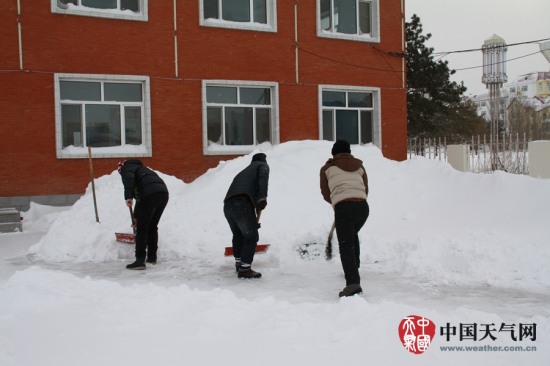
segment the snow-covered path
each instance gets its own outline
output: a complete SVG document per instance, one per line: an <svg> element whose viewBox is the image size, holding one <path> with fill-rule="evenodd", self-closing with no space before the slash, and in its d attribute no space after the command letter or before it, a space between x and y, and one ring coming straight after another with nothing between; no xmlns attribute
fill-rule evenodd
<svg viewBox="0 0 550 366"><path fill-rule="evenodd" d="M363 295L338 299L344 280L337 255L331 262L321 257L302 259L296 248L302 243L318 243L322 252L332 219L330 206L323 203L318 190L318 171L331 147L327 142L286 143L266 151L271 169L269 205L262 218L261 241L272 244L268 254L257 255L253 267L263 273L261 280L237 280L231 258L223 258L223 248L231 237L219 204L232 177L250 161L248 156L221 164L190 185L165 175L172 196L160 226L159 263L142 271L128 271L124 267L133 258L132 247L114 242L114 234L128 229L120 182L116 173L96 179L101 224L95 223L90 189L73 207L62 209L33 205L24 215L24 233L0 234L0 366L71 365L237 365L244 363L267 365L363 365L367 364L416 365L545 365L550 356L550 246L550 182L500 173L484 176L456 172L444 163L420 159L399 163L384 159L375 147L357 148L351 151L364 161L369 174L371 215L360 235ZM410 314L429 318L437 328L430 347L418 356L407 351L398 336L399 323ZM477 326L476 340L464 336L468 326ZM452 352L443 347L480 347Z"/></svg>

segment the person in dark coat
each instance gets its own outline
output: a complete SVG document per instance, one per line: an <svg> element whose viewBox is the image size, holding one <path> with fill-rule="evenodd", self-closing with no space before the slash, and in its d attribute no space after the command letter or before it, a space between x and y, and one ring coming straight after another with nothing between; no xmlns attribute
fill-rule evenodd
<svg viewBox="0 0 550 366"><path fill-rule="evenodd" d="M252 157L252 161L248 166L235 176L229 188L224 200L224 213L233 235L232 242L236 269L238 278L261 278L261 273L254 271L251 267L259 238L258 229L259 228L258 219L261 211L266 208L267 202L269 171L269 167L266 161L266 155L262 153L257 153Z"/></svg>
<svg viewBox="0 0 550 366"><path fill-rule="evenodd" d="M135 250L135 262L127 265L126 269L141 270L146 268L146 263L156 264L157 260L158 240L158 224L168 202L169 196L167 187L163 180L152 170L144 166L140 160L125 160L118 163L118 172L120 173L124 187L124 197L127 206L132 208L134 198L136 201L134 212L134 225L136 225Z"/></svg>
<svg viewBox="0 0 550 366"><path fill-rule="evenodd" d="M362 292L359 273L358 269L360 265L359 255L360 251L358 233L365 223L369 214L369 206L367 202L367 198L369 191L367 174L362 161L351 155L350 144L343 140L339 140L334 143L332 150L333 158L329 159L320 171L320 187L323 198L334 207L335 225L339 245L340 257L346 281L346 287L340 292L338 296L352 296Z"/></svg>

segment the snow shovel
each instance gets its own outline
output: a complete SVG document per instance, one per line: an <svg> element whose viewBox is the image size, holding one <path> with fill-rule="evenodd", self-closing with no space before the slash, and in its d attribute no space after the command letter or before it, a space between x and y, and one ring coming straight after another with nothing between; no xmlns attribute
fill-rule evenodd
<svg viewBox="0 0 550 366"><path fill-rule="evenodd" d="M116 239L117 242L131 244L135 244L135 242L136 230L134 217L132 207L129 207L130 214L132 222L133 234L123 233L115 233Z"/></svg>
<svg viewBox="0 0 550 366"><path fill-rule="evenodd" d="M333 224L329 233L327 244L325 250L326 260L331 260L332 258L332 239L335 229L335 222L333 222Z"/></svg>
<svg viewBox="0 0 550 366"><path fill-rule="evenodd" d="M257 244L255 250L256 253L263 253L267 251L270 245L271 244ZM233 254L233 247L231 246L229 247L225 247L224 257L225 256L232 256ZM259 209L257 218L258 226L259 227L260 227L260 223L261 209L260 211Z"/></svg>

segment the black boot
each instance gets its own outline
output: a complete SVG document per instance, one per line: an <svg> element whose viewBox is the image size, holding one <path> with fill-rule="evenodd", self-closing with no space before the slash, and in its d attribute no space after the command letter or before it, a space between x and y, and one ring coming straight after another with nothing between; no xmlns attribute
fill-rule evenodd
<svg viewBox="0 0 550 366"><path fill-rule="evenodd" d="M241 266L238 271L238 278L254 279L259 278L262 276L261 273L257 272L253 270L249 267L245 269L244 270Z"/></svg>
<svg viewBox="0 0 550 366"><path fill-rule="evenodd" d="M146 266L143 259L137 259L136 261L132 263L127 265L126 268L132 270L145 270L146 268Z"/></svg>

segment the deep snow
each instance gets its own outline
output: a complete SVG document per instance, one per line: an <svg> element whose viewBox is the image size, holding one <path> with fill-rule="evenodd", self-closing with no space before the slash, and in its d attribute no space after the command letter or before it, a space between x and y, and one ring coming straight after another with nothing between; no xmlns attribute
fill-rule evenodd
<svg viewBox="0 0 550 366"><path fill-rule="evenodd" d="M456 172L445 162L416 158L401 163L385 159L376 147L352 147L352 154L363 160L369 176L371 214L361 233L363 295L339 300L337 294L345 284L338 257L327 263L321 256L332 221L332 208L322 200L319 188L319 170L329 156L332 143L317 141L297 141L262 147L271 169L268 205L262 216L259 242L272 244L268 253L256 256L253 268L263 273L261 280L237 280L231 259L223 256L224 247L230 245L231 234L222 212L222 200L233 176L250 163L250 155L221 163L190 184L159 172L170 189L170 201L159 226L159 263L142 271L128 271L123 266L133 260L133 246L114 242L114 232L130 232L129 217L118 172L97 178L95 184L100 223L96 223L90 184L83 197L70 208L55 208L34 204L23 214L24 232L0 235L0 365L179 365L191 362L206 365L253 363L265 365L402 364L542 365L550 354L550 267L550 181L504 173L478 174ZM535 340L513 341L507 333L496 333L495 341L460 341L457 335L447 342L438 330L448 323L457 327L461 324L537 324ZM399 342L397 329L402 317L413 314L427 317L437 324L437 332L429 349L421 355L410 354ZM484 346L536 346L536 352L443 352L440 346ZM302 259L297 249L309 243L310 255Z"/></svg>

